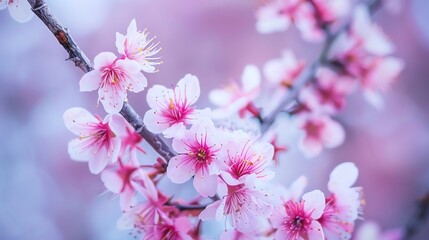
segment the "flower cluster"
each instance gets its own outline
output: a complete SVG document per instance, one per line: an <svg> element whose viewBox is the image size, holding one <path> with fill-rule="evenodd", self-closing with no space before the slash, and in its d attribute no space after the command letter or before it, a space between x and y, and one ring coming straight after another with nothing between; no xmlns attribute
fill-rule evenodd
<svg viewBox="0 0 429 240"><path fill-rule="evenodd" d="M119 197L123 213L118 222L118 228L129 230L142 239L198 239L201 235L200 224L207 220L214 219L224 224L224 232L220 234L221 239L350 239L363 204L362 189L354 186L358 176L356 164L348 162L338 165L331 173L327 187L330 192L325 195L320 189L304 193L307 181L305 177L300 177L287 190L275 177L280 152L296 147L307 157L317 156L323 149L338 147L345 139L344 128L332 117L344 108L347 97L360 87L368 101L381 107L381 96L403 68L402 61L391 56L394 46L371 20L367 7L359 5L352 10L350 1L338 0L299 0L287 1L273 0L258 11L258 31L265 33L285 29L293 22L308 40L327 39L329 47L315 65L296 57L292 50L284 51L280 57L268 61L261 71L256 65L248 65L244 68L240 84L232 83L224 88L211 90L209 97L216 109L200 108L197 104L201 94L200 83L196 76L187 73L172 89L156 83L147 91L146 100L149 108L140 121L143 128L136 131L120 113L127 98L127 91L141 92L149 85L143 73L154 73L161 62L156 55L160 49L147 32L137 30L136 20L132 20L125 35L116 33L116 45L120 56L107 52L99 53L94 60L94 70L85 74L80 81L80 91L98 90L98 99L108 114L104 119L93 115L83 108L71 108L64 113L65 126L78 137L69 142L69 154L73 160L88 162L91 173L100 175L107 189ZM152 141L155 137L158 142L152 146L156 151L158 146L171 141L171 158L158 158L150 164L142 164L141 158L146 152L142 146L146 130L152 134L145 140ZM185 184L192 181L194 196L189 199L180 199L158 184L164 175L168 177L167 184ZM353 10L351 22L343 29L338 23ZM292 128L298 134L291 134L286 147L278 136L290 134ZM293 101L284 103L283 98L291 95ZM286 112L287 121L280 116ZM339 29L335 35L330 32L334 29Z"/></svg>
<svg viewBox="0 0 429 240"><path fill-rule="evenodd" d="M12 18L16 20L18 22L22 23L30 21L34 15L32 11L31 7L28 1L26 0L0 0L0 10L2 10L8 8L10 14Z"/></svg>

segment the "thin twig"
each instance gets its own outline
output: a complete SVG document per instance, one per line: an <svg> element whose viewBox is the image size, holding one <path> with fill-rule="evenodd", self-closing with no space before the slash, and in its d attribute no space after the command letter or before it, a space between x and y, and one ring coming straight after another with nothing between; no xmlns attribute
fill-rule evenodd
<svg viewBox="0 0 429 240"><path fill-rule="evenodd" d="M54 35L58 41L64 48L68 52L69 56L67 60L73 61L76 66L86 73L93 70L91 63L84 53L75 42L66 27L62 26L52 13L44 0L28 0L32 8L32 10L48 28ZM156 152L168 162L176 153L164 142L160 136L149 131L143 123L142 119L131 106L128 102L124 102L123 108L121 109L120 114L135 128L136 132L142 136Z"/></svg>

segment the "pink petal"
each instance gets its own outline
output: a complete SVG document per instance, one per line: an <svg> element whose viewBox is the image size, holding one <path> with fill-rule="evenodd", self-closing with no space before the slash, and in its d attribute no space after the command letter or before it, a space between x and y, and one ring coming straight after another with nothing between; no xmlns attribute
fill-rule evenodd
<svg viewBox="0 0 429 240"><path fill-rule="evenodd" d="M290 193L291 191L291 196L294 201L298 201L300 197L301 197L308 182L307 178L304 176L300 176L299 178L292 183L289 189Z"/></svg>
<svg viewBox="0 0 429 240"><path fill-rule="evenodd" d="M187 217L178 217L177 219L176 217L174 224L176 228L177 231L186 233L190 230L191 230L193 226L192 225Z"/></svg>
<svg viewBox="0 0 429 240"><path fill-rule="evenodd" d="M134 19L132 19L127 29L127 35L132 35L137 33L137 27L136 20Z"/></svg>
<svg viewBox="0 0 429 240"><path fill-rule="evenodd" d="M187 103L190 105L196 102L198 99L200 95L200 89L199 82L197 77L193 75L187 74L185 77L180 80L179 81L175 89L176 98L181 99L186 99Z"/></svg>
<svg viewBox="0 0 429 240"><path fill-rule="evenodd" d="M246 93L248 93L254 91L254 90L259 88L261 80L259 69L254 65L247 65L244 70L241 78L243 89Z"/></svg>
<svg viewBox="0 0 429 240"><path fill-rule="evenodd" d="M87 139L81 139L77 138L72 140L71 140L68 145L68 152L70 156L71 159L78 161L88 161L92 159L92 155L91 152L84 148L86 140Z"/></svg>
<svg viewBox="0 0 429 240"><path fill-rule="evenodd" d="M174 124L169 127L162 132L166 138L182 137L184 135L186 128L184 124L182 123L178 123Z"/></svg>
<svg viewBox="0 0 429 240"><path fill-rule="evenodd" d="M217 175L214 175L202 174L202 170L196 172L194 179L193 184L198 193L199 193L204 197L211 197L215 195L217 191Z"/></svg>
<svg viewBox="0 0 429 240"><path fill-rule="evenodd" d="M333 120L329 119L326 123L324 130L323 136L323 140L325 147L329 148L333 148L338 146L342 144L344 142L345 138L345 132L343 127L337 122Z"/></svg>
<svg viewBox="0 0 429 240"><path fill-rule="evenodd" d="M311 217L314 219L319 219L322 214L325 207L325 197L323 193L319 190L314 190L314 191L304 194L302 198L305 203L304 204L304 209L307 213L311 213Z"/></svg>
<svg viewBox="0 0 429 240"><path fill-rule="evenodd" d="M132 74L141 72L140 71L140 67L138 63L136 61L127 59L120 59L116 61L116 66L124 72L128 74L128 73L132 73Z"/></svg>
<svg viewBox="0 0 429 240"><path fill-rule="evenodd" d="M108 67L114 63L114 62L117 58L115 54L110 52L100 52L94 59L94 69L99 70L102 68L107 67Z"/></svg>
<svg viewBox="0 0 429 240"><path fill-rule="evenodd" d="M99 88L98 93L100 101L102 104L106 112L112 114L119 113L123 106L123 104L126 99L126 91L123 89L116 89L113 87L109 85L105 85L103 88Z"/></svg>
<svg viewBox="0 0 429 240"><path fill-rule="evenodd" d="M116 114L112 114L114 115L107 115L103 122L105 123L108 122L111 130L115 135L120 137L124 137L128 136L127 127L128 126L132 128L129 124L122 116L123 115Z"/></svg>
<svg viewBox="0 0 429 240"><path fill-rule="evenodd" d="M32 12L30 4L26 0L22 0L18 1L16 0L11 4L9 6L9 12L12 17L17 21L21 23L28 22L34 15L34 13Z"/></svg>
<svg viewBox="0 0 429 240"><path fill-rule="evenodd" d="M86 92L93 91L99 88L101 81L101 76L99 71L95 70L94 70L84 74L79 83L81 92Z"/></svg>
<svg viewBox="0 0 429 240"><path fill-rule="evenodd" d="M285 31L289 27L290 23L289 18L283 15L279 14L279 10L284 6L275 2L271 2L271 4L265 6L260 9L257 13L257 23L256 28L258 32L263 34L267 34L275 32Z"/></svg>
<svg viewBox="0 0 429 240"><path fill-rule="evenodd" d="M116 35L116 45L117 49L120 54L125 54L125 43L126 37L122 34L117 32Z"/></svg>
<svg viewBox="0 0 429 240"><path fill-rule="evenodd" d="M339 188L349 188L356 182L358 175L358 170L355 164L350 162L346 162L339 165L331 172L329 181L328 185L328 189L332 192Z"/></svg>
<svg viewBox="0 0 429 240"><path fill-rule="evenodd" d="M138 73L130 74L127 76L130 83L130 86L129 84L128 89L129 91L137 93L143 91L147 86L147 80L145 76L140 72L136 72Z"/></svg>
<svg viewBox="0 0 429 240"><path fill-rule="evenodd" d="M199 215L199 220L200 218L203 222L204 221L212 219L217 218L218 212L219 212L218 209L224 205L220 203L224 202L221 200L219 200L207 206Z"/></svg>
<svg viewBox="0 0 429 240"><path fill-rule="evenodd" d="M274 236L274 240L287 240L285 239L289 240L292 239L288 233L286 229L282 228L281 228L277 230Z"/></svg>
<svg viewBox="0 0 429 240"><path fill-rule="evenodd" d="M93 129L93 125L99 123L99 120L95 118L92 114L85 109L77 107L75 107L67 110L66 111L63 115L64 122L66 127L72 132L77 135L83 137L83 136L87 136L91 134Z"/></svg>
<svg viewBox="0 0 429 240"><path fill-rule="evenodd" d="M116 171L108 169L105 169L101 174L101 179L108 190L114 193L120 193L120 192L122 189L124 183L122 178L120 177Z"/></svg>
<svg viewBox="0 0 429 240"><path fill-rule="evenodd" d="M118 138L113 138L110 143L111 145L109 149L107 149L107 146L102 146L102 147L98 149L98 146L93 146L95 147L91 150L94 151L92 158L89 162L89 166L90 172L94 174L98 174L106 167L108 163L116 161L119 153L120 149L121 140Z"/></svg>
<svg viewBox="0 0 429 240"><path fill-rule="evenodd" d="M144 116L143 121L148 130L154 133L158 134L162 132L169 127L169 124L162 120L164 119L158 115L156 112L160 110L155 110L151 109L147 111Z"/></svg>
<svg viewBox="0 0 429 240"><path fill-rule="evenodd" d="M319 222L315 221L312 221L309 231L307 232L308 234L308 239L315 240L324 240L325 238L324 233L322 229L322 227Z"/></svg>
<svg viewBox="0 0 429 240"><path fill-rule="evenodd" d="M127 186L124 191L120 194L120 205L122 210L129 210L131 207L132 201L135 195L135 191L128 186Z"/></svg>
<svg viewBox="0 0 429 240"><path fill-rule="evenodd" d="M187 155L180 155L173 157L170 161L167 168L167 175L173 183L183 183L187 181L193 176L195 175L195 166L193 161L189 161Z"/></svg>
<svg viewBox="0 0 429 240"><path fill-rule="evenodd" d="M182 137L178 138L173 138L172 146L175 151L179 153L188 153L190 149L187 145L194 141L194 139L195 135L192 134L188 131L186 131Z"/></svg>
<svg viewBox="0 0 429 240"><path fill-rule="evenodd" d="M149 89L146 98L148 104L150 108L155 109L164 109L168 107L170 99L173 101L174 99L174 94L172 90L160 85L154 85L153 87Z"/></svg>

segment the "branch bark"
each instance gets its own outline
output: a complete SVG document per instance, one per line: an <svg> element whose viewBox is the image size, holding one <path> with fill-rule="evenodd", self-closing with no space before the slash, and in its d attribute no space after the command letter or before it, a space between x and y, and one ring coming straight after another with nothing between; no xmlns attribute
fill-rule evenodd
<svg viewBox="0 0 429 240"><path fill-rule="evenodd" d="M60 23L49 9L48 6L44 0L28 0L34 13L48 28L51 31L58 41L69 54L68 60L73 61L76 67L79 67L82 71L86 73L93 70L90 60L86 56L73 39L66 28ZM163 140L160 136L149 131L143 123L142 119L136 112L129 103L125 102L122 109L121 108L120 114L135 128L136 132L142 136L156 152L168 162L176 154Z"/></svg>

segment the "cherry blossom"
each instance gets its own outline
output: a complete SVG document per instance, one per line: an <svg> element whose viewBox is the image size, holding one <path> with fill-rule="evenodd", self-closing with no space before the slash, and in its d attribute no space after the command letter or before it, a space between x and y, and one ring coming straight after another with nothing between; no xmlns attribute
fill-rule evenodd
<svg viewBox="0 0 429 240"><path fill-rule="evenodd" d="M209 97L210 101L215 105L219 107L212 112L212 117L215 119L227 118L234 114L239 113L242 118L248 110L254 115L259 115L252 102L259 94L260 90L261 78L259 69L253 65L247 65L244 70L241 78L241 82L242 86L238 86L236 83L232 83L223 89L215 89L209 92Z"/></svg>
<svg viewBox="0 0 429 240"><path fill-rule="evenodd" d="M328 239L350 239L354 228L354 221L358 218L362 204L361 193L361 187L351 187L355 182L358 176L358 169L352 162L347 162L339 165L332 171L328 185L328 188L331 194L326 200L326 205L322 215L319 221L323 228L325 235Z"/></svg>
<svg viewBox="0 0 429 240"><path fill-rule="evenodd" d="M301 201L287 201L280 211L274 211L271 220L274 228L278 228L275 234L275 239L285 239L289 240L308 239L321 240L325 239L320 223L316 220L322 215L325 204L324 194L319 190L314 190L314 191L304 194Z"/></svg>
<svg viewBox="0 0 429 240"><path fill-rule="evenodd" d="M111 115L106 116L104 120L100 119L98 116L94 116L86 110L82 108L70 108L64 113L63 118L66 126L70 131L78 136L78 138L71 140L68 146L68 150L71 158L78 161L88 161L91 173L96 174L100 173L107 165L108 163L116 161L118 156L121 145L121 140L117 137L114 129L116 124L115 117Z"/></svg>
<svg viewBox="0 0 429 240"><path fill-rule="evenodd" d="M120 203L121 209L125 210L129 209L132 203L132 200L136 193L135 187L133 185L136 183L132 179L138 179L141 174L143 174L140 169L132 164L123 163L119 158L118 165L108 167L103 171L101 175L101 179L108 190L120 196Z"/></svg>
<svg viewBox="0 0 429 240"><path fill-rule="evenodd" d="M173 138L173 149L179 154L172 158L168 165L167 172L167 176L175 183L184 183L194 176L193 183L196 190L203 196L213 196L217 190L217 176L220 172L219 167L221 163L217 156L219 151L222 146L222 141L225 140L224 135L217 132L212 122L210 120L194 124L190 130L186 130L182 137Z"/></svg>
<svg viewBox="0 0 429 240"><path fill-rule="evenodd" d="M264 74L269 81L276 84L283 86L287 88L291 88L294 82L303 70L305 66L304 61L296 59L295 55L290 51L284 51L281 58L273 59L266 63L263 70Z"/></svg>
<svg viewBox="0 0 429 240"><path fill-rule="evenodd" d="M236 138L226 143L225 147L222 148L219 154L221 159L225 162L224 166L221 170L221 175L225 181L230 185L237 185L245 182L247 177L254 174L259 180L271 180L275 173L267 168L272 162L274 154L274 148L271 144L264 142L255 142L247 136L236 137Z"/></svg>
<svg viewBox="0 0 429 240"><path fill-rule="evenodd" d="M94 62L94 70L87 73L80 79L80 91L93 91L99 88L98 92L99 100L103 105L104 109L109 113L117 113L123 108L123 103L127 98L127 90L137 93L142 91L147 85L147 81L144 75L140 71L139 65L134 61L126 59L118 59L113 53L107 52L102 52L95 57Z"/></svg>
<svg viewBox="0 0 429 240"><path fill-rule="evenodd" d="M192 225L187 217L179 217L172 220L167 219L163 222L152 227L147 227L148 230L144 238L145 240L160 239L188 240L192 240L192 237L187 233L192 229Z"/></svg>
<svg viewBox="0 0 429 240"><path fill-rule="evenodd" d="M137 24L134 18L130 23L127 30L127 34L125 36L120 33L116 33L116 46L119 53L124 55L128 59L133 60L139 63L141 70L145 72L150 73L156 72L155 66L163 63L159 59L159 57L153 57L162 49L157 47L159 43L153 43L155 37L148 40L148 33L145 29L142 33L142 31L137 30Z"/></svg>
<svg viewBox="0 0 429 240"><path fill-rule="evenodd" d="M145 198L145 201L131 207L126 211L122 215L117 224L119 228L124 230L135 229L144 232L148 230L148 227L152 227L157 224L169 220L169 213L177 211L176 207L164 205L170 200L158 190L150 178L145 174L140 174L138 179L135 180L136 184L134 186L138 192Z"/></svg>
<svg viewBox="0 0 429 240"><path fill-rule="evenodd" d="M299 121L301 122L300 127L304 132L304 136L301 138L299 147L306 157L313 157L317 155L321 152L323 148L334 148L342 144L345 137L345 133L343 127L337 122L333 120L327 115L321 115L305 114L299 117Z"/></svg>
<svg viewBox="0 0 429 240"><path fill-rule="evenodd" d="M294 0L290 1L272 0L257 12L257 19L258 19L256 27L259 32L265 34L286 30L292 22L301 32L303 38L309 41L319 41L324 38L323 28L328 24L332 24L340 18L348 13L350 8L350 0Z"/></svg>
<svg viewBox="0 0 429 240"><path fill-rule="evenodd" d="M200 88L198 78L192 75L188 74L183 78L181 79L173 90L160 85L156 85L149 89L147 96L147 100L148 104L151 109L146 112L143 119L144 123L151 132L156 133L163 133L165 137L171 138L178 135L182 134L188 124L193 124L202 119L210 118L210 109L197 110L193 105L198 99L200 95Z"/></svg>
<svg viewBox="0 0 429 240"><path fill-rule="evenodd" d="M13 18L18 22L22 23L27 22L32 19L34 15L31 9L31 7L27 0L0 0L0 10L7 8L8 8L10 14L12 18Z"/></svg>
<svg viewBox="0 0 429 240"><path fill-rule="evenodd" d="M301 92L299 98L301 103L303 103L307 108L313 112L325 113L329 114L333 114L343 109L346 101L346 97L355 89L356 83L352 78L346 75L339 75L327 68L320 68L316 75L317 80L316 83L305 88Z"/></svg>
<svg viewBox="0 0 429 240"><path fill-rule="evenodd" d="M264 225L266 218L272 213L272 204L271 206L269 195L262 190L261 186L256 182L258 181L254 175L253 177L247 179L246 183L233 186L227 184L227 194L225 195L219 200L207 206L205 210L204 209L198 217L203 221L215 218L216 220L221 221L225 216L230 219L233 227L240 232L249 233L253 233L258 232L260 227Z"/></svg>

